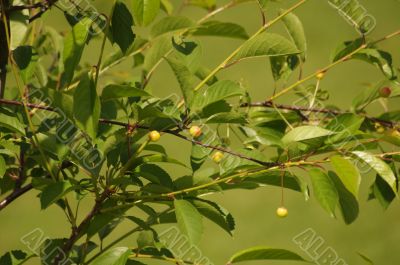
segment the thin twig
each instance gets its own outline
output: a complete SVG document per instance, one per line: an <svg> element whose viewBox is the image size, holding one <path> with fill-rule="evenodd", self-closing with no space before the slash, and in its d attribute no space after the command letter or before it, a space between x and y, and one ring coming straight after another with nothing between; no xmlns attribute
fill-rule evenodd
<svg viewBox="0 0 400 265"><path fill-rule="evenodd" d="M70 236L67 240L62 248L62 250L56 257L53 264L58 265L62 263L65 258L69 256L69 254L77 240L82 236L83 231L91 221L92 219L99 211L103 202L111 195L111 191L107 190L105 190L100 197L101 198L96 199L95 205L94 205L92 209L87 215L77 228L73 230Z"/></svg>
<svg viewBox="0 0 400 265"><path fill-rule="evenodd" d="M194 139L186 137L179 132L186 128L181 128L177 130L162 130L162 132L173 135L182 139L193 143L209 149L216 150L241 158L246 160L251 161L264 166L273 166L274 163L258 160L230 150L219 146L210 145ZM347 113L339 111L326 109L310 109L298 106L291 106L279 104L275 104L276 108L285 109L296 111L308 111L315 112L328 113L336 115ZM123 122L113 120L105 119L99 119L99 123L111 125L115 125L123 127L129 130L133 130L137 128L144 129L150 129L150 127L145 125L135 124L131 124ZM272 102L260 102L256 103L245 103L240 106L242 107L273 107ZM368 119L381 123L382 125L386 125L390 127L395 127L396 124L392 122L372 117L364 116ZM41 105L27 104L26 106L30 108L35 108L50 111L56 111L53 108ZM24 105L20 102L16 101L0 99L0 103L19 106Z"/></svg>
<svg viewBox="0 0 400 265"><path fill-rule="evenodd" d="M102 249L103 250L99 252L89 259L88 261L84 262L84 265L90 264L90 263L103 253L110 249L113 246L117 244L131 235L135 233L143 230L147 228L145 227L138 226L133 229L127 232L113 241L107 246ZM158 219L158 217L169 212L172 209L170 208L167 209L161 212L152 218L149 218L145 223L146 226L150 226L157 223Z"/></svg>
<svg viewBox="0 0 400 265"><path fill-rule="evenodd" d="M9 19L7 14L5 10L6 10L9 4L9 0L0 0L1 13L0 20L0 98L3 98L6 86L6 83L7 71L6 67L8 63L9 53L9 48L7 39L11 36L9 36L10 32L6 31L9 26Z"/></svg>
<svg viewBox="0 0 400 265"><path fill-rule="evenodd" d="M276 104L270 101L263 101L265 102L245 103L241 104L240 107L262 107L273 108L274 106L279 109L289 110L294 111L301 113L301 111L330 114L335 116L349 113L353 113L352 112L346 111L341 111L332 109L316 108L312 108L300 106L288 105L280 104ZM361 114L357 114L367 119L372 121L377 122L387 127L394 128L399 125L398 123L378 118L365 115Z"/></svg>
<svg viewBox="0 0 400 265"><path fill-rule="evenodd" d="M15 190L13 192L0 202L0 211L7 207L10 204L15 200L20 197L33 188L33 185L30 183L23 187Z"/></svg>
<svg viewBox="0 0 400 265"><path fill-rule="evenodd" d="M15 200L20 197L33 188L32 184L30 183L23 187L14 189L14 191L1 201L0 202L0 211L7 207L10 204ZM65 169L70 167L73 165L72 163L68 161L64 161L61 165L61 169ZM51 178L51 176L49 175L45 177L47 178Z"/></svg>

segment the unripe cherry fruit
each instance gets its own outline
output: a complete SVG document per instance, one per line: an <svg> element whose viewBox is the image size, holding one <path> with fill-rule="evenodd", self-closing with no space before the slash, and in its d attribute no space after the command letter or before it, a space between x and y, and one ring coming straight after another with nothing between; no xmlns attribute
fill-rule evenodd
<svg viewBox="0 0 400 265"><path fill-rule="evenodd" d="M380 128L379 126L376 130L378 134L379 132L381 134L385 132L385 128L382 126Z"/></svg>
<svg viewBox="0 0 400 265"><path fill-rule="evenodd" d="M379 123L377 122L374 124L376 132L379 133L383 133L385 132L385 128Z"/></svg>
<svg viewBox="0 0 400 265"><path fill-rule="evenodd" d="M316 76L317 79L320 80L324 78L325 74L325 72L319 72Z"/></svg>
<svg viewBox="0 0 400 265"><path fill-rule="evenodd" d="M288 213L288 211L285 207L281 206L283 207L279 207L276 211L277 216L283 218L287 217Z"/></svg>
<svg viewBox="0 0 400 265"><path fill-rule="evenodd" d="M391 88L389 87L382 87L381 89L380 87L379 93L380 97L386 98L390 97L390 96L392 92Z"/></svg>
<svg viewBox="0 0 400 265"><path fill-rule="evenodd" d="M400 131L396 129L393 129L390 134L392 137L400 138Z"/></svg>
<svg viewBox="0 0 400 265"><path fill-rule="evenodd" d="M153 142L155 142L159 140L161 136L160 137L160 133L158 131L154 130L155 131L151 131L148 136L149 136L149 140Z"/></svg>
<svg viewBox="0 0 400 265"><path fill-rule="evenodd" d="M189 130L190 135L195 138L199 137L202 133L201 128L198 126L192 126Z"/></svg>
<svg viewBox="0 0 400 265"><path fill-rule="evenodd" d="M212 157L213 161L216 163L220 163L223 157L224 156L222 152L218 151L214 153Z"/></svg>

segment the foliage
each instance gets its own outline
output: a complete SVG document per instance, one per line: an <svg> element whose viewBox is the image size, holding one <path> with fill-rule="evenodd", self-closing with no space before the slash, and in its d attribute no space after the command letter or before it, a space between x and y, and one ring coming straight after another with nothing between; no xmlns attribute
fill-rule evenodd
<svg viewBox="0 0 400 265"><path fill-rule="evenodd" d="M7 99L1 99L0 118L0 194L4 197L0 204L0 211L31 189L38 191L41 208L58 207L64 212L72 228L71 237L63 239L51 239L51 245L63 251L53 254L12 251L1 257L0 264L16 264L38 256L44 264L61 264L67 256L72 264L145 264L146 259L160 259L178 264L191 263L176 255L162 239L158 225L177 226L190 244L197 245L203 233L203 219L208 219L232 236L235 228L235 219L223 206L206 199L207 195L238 189L256 189L267 185L302 192L307 200L310 193L328 214L335 218L340 211L346 224L352 223L358 217L360 185L368 171L377 176L370 190L370 199L375 199L386 209L397 196L400 152L396 151L400 145L400 110L390 110L381 115L370 116L366 108L375 101L386 102L400 97L400 86L390 53L379 48L380 43L399 34L395 33L374 41L363 37L341 43L331 57L331 64L293 82L295 72L302 73L307 60L306 30L294 11L308 1L303 0L289 8L276 10L276 18L267 22L263 12L270 7L270 1L233 0L224 5L212 0L189 0L184 3L204 10L206 16L196 21L182 13L168 0L114 1L110 14L100 15L76 6L64 13L70 27L65 36L54 27L36 23L57 1L41 1L29 7L30 1L11 1L11 6L3 5L1 10L8 10L1 24L11 36L1 35L0 41L8 47L11 54L7 69L18 78L16 87L6 80L4 70L0 85ZM374 66L383 73L382 79L356 97L350 111L331 106L326 107L329 92L319 89L324 77L333 67L350 60L360 60ZM254 102L239 77L222 78L218 73L231 66L258 57L269 61L276 89L265 102ZM221 64L212 69L203 64L202 40L204 36L225 38L226 42L235 39L242 42ZM260 7L264 22L258 31L251 35L236 21L220 21L214 18L218 14L245 4ZM287 250L265 247L258 247L239 252L230 259L229 264L253 260L283 260L304 261L303 257ZM161 63L167 63L179 84L180 94L164 98L157 97L158 89L150 90L149 83ZM185 141L192 145L191 153L186 155L191 162L176 160L159 142L160 138L170 135L178 142ZM103 242L123 220L137 225L124 236L103 246ZM121 79L113 67L132 59L135 78ZM85 63L83 54L100 43L98 62ZM113 247L125 237L139 232L137 246ZM304 104L290 105L278 104L275 100L290 93ZM84 213L77 202L94 197L91 212ZM281 22L289 32L287 36L271 32L271 27ZM166 163L187 173L181 176L165 168ZM133 216L130 208L140 209L146 217ZM106 44L114 47L114 53L105 52ZM197 125L195 134L189 132L193 125ZM77 221L77 213L87 217ZM229 137L221 136L226 132L232 132ZM386 86L384 95L379 91Z"/></svg>

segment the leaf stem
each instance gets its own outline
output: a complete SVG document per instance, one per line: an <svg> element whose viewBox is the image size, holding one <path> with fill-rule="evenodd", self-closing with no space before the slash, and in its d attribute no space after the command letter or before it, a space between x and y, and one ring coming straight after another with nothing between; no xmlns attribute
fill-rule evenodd
<svg viewBox="0 0 400 265"><path fill-rule="evenodd" d="M84 265L85 265L89 264L99 256L108 250L113 246L135 233L143 230L144 228L140 226L138 226L133 229L129 231L123 235L119 237L113 241L108 245L102 249L103 250L99 252L89 259L88 261L84 262ZM167 209L161 212L152 218L145 222L146 225L150 226L156 223L159 216L163 215L163 214L167 213L172 209L170 208Z"/></svg>
<svg viewBox="0 0 400 265"><path fill-rule="evenodd" d="M95 88L97 89L98 79L99 79L100 69L103 57L105 46L107 38L107 35L109 31L110 25L110 19L105 14L101 14L106 17L107 25L103 33L104 35L102 40L100 52L98 60L96 67L96 71L94 83L95 84Z"/></svg>
<svg viewBox="0 0 400 265"><path fill-rule="evenodd" d="M226 58L226 59L211 71L194 89L194 91L196 91L203 87L215 74L226 66L229 62L242 48L246 42L242 44L230 54ZM302 0L297 3L272 20L265 24L248 39L247 41L249 41L253 39L262 33L267 29L283 18L285 16L293 11L299 7L307 1L308 0Z"/></svg>
<svg viewBox="0 0 400 265"><path fill-rule="evenodd" d="M353 55L366 48L367 46L365 43L358 48L349 54L334 62L327 66L321 70L319 70L296 82L282 90L274 95L270 97L268 101L272 101L282 96L295 88L300 85L311 79L315 78L319 73L328 71L328 70L345 61L351 58Z"/></svg>

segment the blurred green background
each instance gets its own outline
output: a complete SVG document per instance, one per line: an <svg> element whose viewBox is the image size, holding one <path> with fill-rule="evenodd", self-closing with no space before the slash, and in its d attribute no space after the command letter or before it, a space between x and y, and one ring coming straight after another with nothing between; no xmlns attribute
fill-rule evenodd
<svg viewBox="0 0 400 265"><path fill-rule="evenodd" d="M216 264L225 264L231 255L237 251L249 247L260 245L286 248L308 257L292 241L293 237L308 228L314 229L325 241L322 248L332 247L347 264L365 264L356 253L360 252L371 258L377 264L399 264L400 256L399 200L395 201L385 212L376 201L366 202L368 189L373 180L373 175L364 175L363 180L359 218L352 225L346 226L339 215L337 219L330 218L312 197L306 202L301 194L285 190L285 203L290 215L285 219L278 219L274 213L280 202L280 189L267 187L254 191L236 190L208 197L217 201L231 212L236 220L236 231L233 238L209 222L205 220L206 229L200 247L204 255ZM359 37L355 29L350 25L329 5L327 0L310 0L295 12L303 22L308 42L308 58L304 69L306 74L313 72L329 64L330 55L339 43ZM56 205L42 212L35 192L30 192L0 213L0 252L16 249L27 249L20 241L21 237L36 228L42 229L47 237L53 238L68 237L70 228L64 215ZM322 83L322 88L331 92L329 103L348 109L354 96L364 89L366 84L374 83L384 78L379 70L370 65L355 60L340 65L329 72ZM274 87L266 57L244 61L221 72L218 77L240 80L248 87L253 100L262 100L271 94ZM359 0L360 4L377 20L377 26L368 38L377 39L400 28L400 1L392 0ZM208 37L199 39L203 47L203 63L210 68L214 67L239 45L242 41ZM254 3L247 3L222 13L215 19L243 24L250 34L259 28L261 21L257 7ZM164 62L153 77L149 85L156 96L163 97L180 90L169 67ZM190 144L171 137L164 137L162 141L171 156L189 162ZM61 12L54 8L44 19L44 23L66 31L67 25ZM380 44L381 48L392 53L395 65L399 65L400 47L400 37ZM283 0L278 3L271 4L266 13L269 20L275 16L279 7L287 8L296 2ZM83 60L91 64L95 64L99 49L98 41L87 49ZM104 242L109 242L133 227L131 223L125 222ZM125 64L115 68L124 77L133 77L137 72L128 70L132 62L128 60ZM190 7L183 9L184 14L195 19L204 15L205 11L197 8ZM97 1L96 5L100 12L109 13L109 1ZM135 235L118 245L125 246L136 246ZM279 23L268 30L275 32L286 34L283 26ZM392 110L399 109L400 99L390 101L389 105ZM384 110L377 104L368 109L372 113L379 113ZM189 172L168 169L172 176L176 177ZM294 98L286 95L279 102L291 104ZM84 209L88 210L91 204L91 197L85 201ZM296 264L288 262L268 262L268 264ZM266 264L266 262L255 262L251 264ZM29 264L38 264L37 259ZM155 262L146 262L150 264L163 264ZM107 47L107 52L111 51L112 47ZM160 232L166 227L159 227ZM228 1L217 1L222 4ZM173 1L176 5L181 1Z"/></svg>

